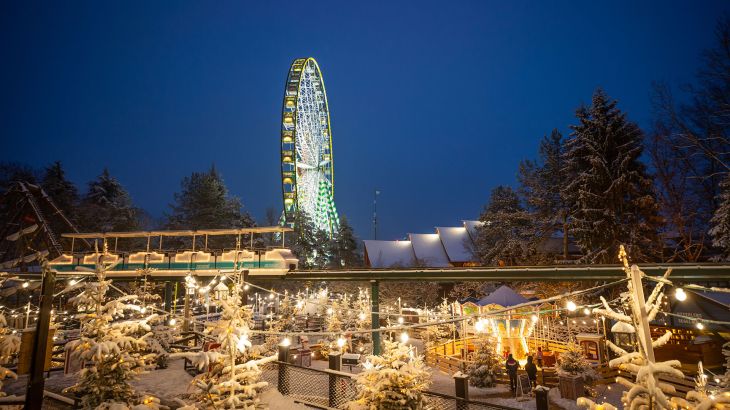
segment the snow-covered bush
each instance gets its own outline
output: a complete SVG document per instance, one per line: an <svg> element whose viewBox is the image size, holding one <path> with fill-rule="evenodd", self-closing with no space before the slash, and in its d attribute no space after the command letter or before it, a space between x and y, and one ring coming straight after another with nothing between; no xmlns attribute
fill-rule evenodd
<svg viewBox="0 0 730 410"><path fill-rule="evenodd" d="M357 377L358 397L356 401L351 404L351 408L358 409L378 410L383 409L422 409L426 401L422 393L430 384L430 376L420 356L415 355L411 347L401 343L386 340L383 354L379 356L372 355L368 357L363 370Z"/></svg>
<svg viewBox="0 0 730 410"><path fill-rule="evenodd" d="M1 391L3 386L3 380L7 378L17 379L17 374L3 366L9 362L14 355L18 353L21 341L19 336L15 333L13 333L13 329L9 328L5 317L1 312L0 315L0 396L4 396L6 394Z"/></svg>

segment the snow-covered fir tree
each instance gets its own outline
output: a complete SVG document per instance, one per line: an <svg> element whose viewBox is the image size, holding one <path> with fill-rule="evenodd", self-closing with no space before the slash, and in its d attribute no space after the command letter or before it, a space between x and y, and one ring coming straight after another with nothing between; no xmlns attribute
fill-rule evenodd
<svg viewBox="0 0 730 410"><path fill-rule="evenodd" d="M422 393L430 385L430 375L420 356L415 355L412 348L405 344L386 340L383 354L379 356L373 355L367 357L363 371L357 377L358 399L351 404L351 408L372 410L419 409L425 408L426 400Z"/></svg>
<svg viewBox="0 0 730 410"><path fill-rule="evenodd" d="M358 267L363 265L362 257L358 248L358 241L352 227L344 216L340 216L339 229L335 233L331 242L331 266L336 269L340 269L344 267Z"/></svg>
<svg viewBox="0 0 730 410"><path fill-rule="evenodd" d="M476 348L473 358L473 362L467 367L467 374L470 376L469 381L473 386L480 387L492 387L496 384L497 378L503 367L503 358L500 353L496 351L497 342L490 331L488 330L480 335L476 342Z"/></svg>
<svg viewBox="0 0 730 410"><path fill-rule="evenodd" d="M113 299L107 294L112 284L111 280L106 280L106 272L113 266L104 262L108 255L105 242L103 252L99 257L95 270L95 281L84 282L82 292L69 300L80 309L76 316L81 322L80 338L67 344L66 349L70 359L81 362L83 367L79 372L79 381L74 385L67 389L82 398L82 406L87 409L112 407L119 410L128 409L154 408L158 404L158 399L139 397L130 383L155 360L155 354L146 352L147 344L146 340L151 334L150 323L157 319L157 315L153 314L141 319L124 319L126 313L140 311L140 306L132 303L138 299L136 295L126 295Z"/></svg>
<svg viewBox="0 0 730 410"><path fill-rule="evenodd" d="M17 379L17 374L5 367L11 360L13 356L19 352L21 340L17 333L12 329L7 326L7 321L4 314L0 313L0 396L4 396L6 394L2 390L3 384L3 380L10 378Z"/></svg>
<svg viewBox="0 0 730 410"><path fill-rule="evenodd" d="M593 94L592 105L580 107L576 113L578 124L571 127L573 131L570 138L566 141L565 171L568 182L561 193L571 208L571 231L582 251L586 262L612 263L620 245L624 243L631 257L641 261L649 260L657 249L658 209L653 192L653 184L641 160L643 135L638 126L627 119L625 114L618 109L616 101L610 99L603 90L599 89Z"/></svg>
<svg viewBox="0 0 730 410"><path fill-rule="evenodd" d="M252 409L265 407L258 397L260 392L268 383L260 380L261 372L258 366L264 363L275 360L277 356L271 356L251 361L254 351L250 338L250 325L252 314L250 307L242 304L240 278L232 278L233 284L230 295L218 302L222 308L220 321L210 323L206 331L220 346L208 351L193 353L178 353L170 356L175 357L187 357L201 370L207 370L195 378L193 384L200 389L195 406L204 409Z"/></svg>
<svg viewBox="0 0 730 410"><path fill-rule="evenodd" d="M715 409L721 410L727 408L730 403L730 394L727 390L723 391L711 387L708 383L709 376L705 374L702 362L699 362L697 375L694 380L695 384L694 389L687 392L684 399L677 397L672 397L671 402L676 409L704 410Z"/></svg>
<svg viewBox="0 0 730 410"><path fill-rule="evenodd" d="M616 381L627 389L622 396L622 402L625 409L641 409L645 408L664 409L669 409L673 407L666 394L676 393L674 386L659 380L661 376L685 377L679 369L681 362L677 360L658 362L650 360L649 351L666 344L673 334L668 329L665 334L653 341L650 335L643 335L643 322L649 323L654 320L660 310L664 295L663 288L671 271L667 271L646 299L645 304L646 316L642 316L640 302L637 298L631 281L627 282L628 292L621 295L630 309L630 314L624 314L613 309L603 297L600 297L604 308L594 308L593 312L612 320L628 324L636 328L639 341L637 352L628 352L610 341L606 341L607 346L620 357L609 360L609 366L635 375L632 381L623 376L617 377ZM633 275L645 276L636 265L629 266L628 258L622 245L619 251L619 258L623 263L625 272L629 278ZM593 408L597 405L588 399L583 399L578 402L582 407Z"/></svg>
<svg viewBox="0 0 730 410"><path fill-rule="evenodd" d="M725 261L730 259L730 172L720 184L721 191L717 198L718 206L710 222L712 227L709 232L712 237L712 245L721 252L716 259Z"/></svg>
<svg viewBox="0 0 730 410"><path fill-rule="evenodd" d="M565 376L579 376L588 382L597 378L597 374L585 357L583 350L577 343L569 342L565 352L560 353L557 369L558 375Z"/></svg>
<svg viewBox="0 0 730 410"><path fill-rule="evenodd" d="M555 128L550 135L543 138L540 143L539 150L540 157L538 161L524 161L520 163L518 176L520 184L520 194L524 197L527 209L530 213L533 231L532 240L535 248L540 248L541 243L551 237L555 232L562 231L562 237L563 241L561 255L562 259L568 259L568 239L569 235L568 224L570 213L570 208L560 192L567 183L567 174L563 172L564 164L564 142L562 134ZM554 260L554 255L542 255L542 260L550 262Z"/></svg>
<svg viewBox="0 0 730 410"><path fill-rule="evenodd" d="M128 192L116 178L112 177L108 169L104 169L102 174L88 184L88 190L81 201L79 220L83 221L82 227L91 232L126 231L139 229L139 222L140 210L133 205L132 200Z"/></svg>
<svg viewBox="0 0 730 410"><path fill-rule="evenodd" d="M531 224L530 215L523 207L517 194L511 187L499 186L492 190L489 202L479 219L484 224L477 228L476 251L483 263L491 265L514 265L526 263L534 256L534 251L531 247L530 240L531 235L529 231Z"/></svg>

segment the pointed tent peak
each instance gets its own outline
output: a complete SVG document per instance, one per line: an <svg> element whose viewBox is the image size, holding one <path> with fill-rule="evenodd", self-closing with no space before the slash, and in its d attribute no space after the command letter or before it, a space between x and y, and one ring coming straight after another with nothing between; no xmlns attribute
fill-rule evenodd
<svg viewBox="0 0 730 410"><path fill-rule="evenodd" d="M528 302L528 299L520 295L506 285L502 285L497 289L495 291L479 300L477 304L481 306L494 305L498 305L502 307L509 307Z"/></svg>

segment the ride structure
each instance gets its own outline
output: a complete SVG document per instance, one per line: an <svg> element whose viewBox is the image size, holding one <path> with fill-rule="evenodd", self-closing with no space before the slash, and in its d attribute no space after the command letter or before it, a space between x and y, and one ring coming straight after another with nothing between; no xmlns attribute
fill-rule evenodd
<svg viewBox="0 0 730 410"><path fill-rule="evenodd" d="M229 229L216 229L181 231L155 231L88 233L68 233L61 236L71 240L71 250L50 261L51 268L61 275L77 275L81 272L90 272L98 262L111 264L108 273L108 277L136 277L142 275L158 277L174 277L183 276L189 273L199 276L215 276L225 273L246 270L248 275L281 276L298 267L298 260L289 249L285 248L285 232L291 232L291 228L275 226ZM263 248L254 248L254 236L258 234L275 234L281 238L281 246L270 246ZM103 241L105 251L79 252L74 249L74 245L77 240L90 241ZM146 243L145 250L128 252L117 251L117 240L122 239L136 239L138 243ZM209 249L208 244L208 237L226 236L231 238L231 244L235 243L234 247L219 249ZM164 249L163 238L182 239L191 246L182 249ZM248 238L250 246L245 246Z"/></svg>
<svg viewBox="0 0 730 410"><path fill-rule="evenodd" d="M283 219L286 225L293 226L297 212L306 213L312 220L315 229L327 231L331 237L338 230L339 220L334 201L334 175L331 126L327 98L322 73L315 59L310 57L295 59L290 67L285 87L282 112L281 139L281 172L284 209Z"/></svg>

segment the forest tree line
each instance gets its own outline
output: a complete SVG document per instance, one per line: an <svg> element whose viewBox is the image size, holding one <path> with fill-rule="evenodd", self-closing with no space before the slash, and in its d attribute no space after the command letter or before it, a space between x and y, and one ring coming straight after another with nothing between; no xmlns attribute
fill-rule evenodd
<svg viewBox="0 0 730 410"><path fill-rule="evenodd" d="M624 244L632 260L639 262L687 262L730 259L730 138L730 20L726 17L717 24L716 45L702 54L702 67L693 82L683 87L686 94L678 103L668 84L655 84L652 93L654 117L649 130L643 130L620 109L616 101L600 88L594 92L590 105L579 106L567 137L555 128L540 141L538 159L521 161L518 171L518 187L500 186L494 188L480 218L484 224L478 231L477 252L484 264L515 265L574 262L595 263L615 263L619 245Z"/></svg>

